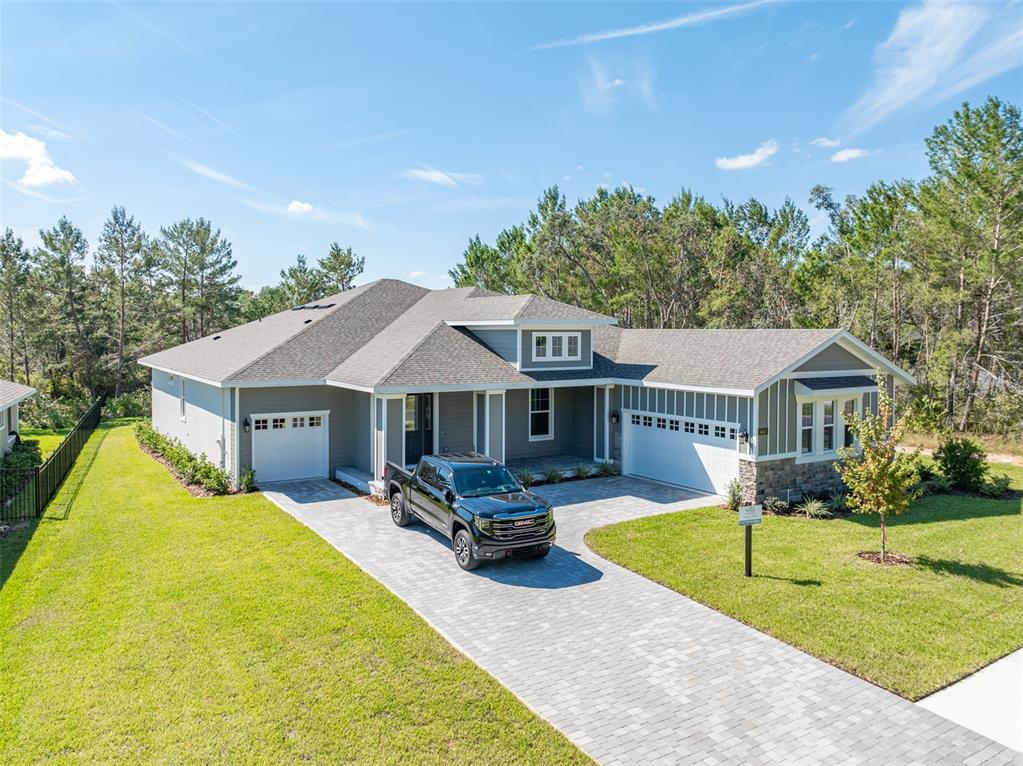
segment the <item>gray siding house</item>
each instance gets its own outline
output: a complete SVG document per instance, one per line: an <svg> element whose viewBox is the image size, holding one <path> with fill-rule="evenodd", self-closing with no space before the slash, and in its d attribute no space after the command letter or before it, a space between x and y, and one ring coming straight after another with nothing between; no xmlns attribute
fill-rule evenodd
<svg viewBox="0 0 1023 766"><path fill-rule="evenodd" d="M142 358L140 363L152 369L154 427L225 467L235 479L251 467L260 482L334 476L367 489L381 478L386 463L412 464L423 454L474 449L516 467L614 462L623 473L718 493L738 478L747 500L835 486L835 450L853 441L844 424L849 414L877 408L876 371L893 387L913 378L843 330L637 330L619 328L613 318L537 296L498 294L477 288L430 290L396 280L382 280Z"/></svg>

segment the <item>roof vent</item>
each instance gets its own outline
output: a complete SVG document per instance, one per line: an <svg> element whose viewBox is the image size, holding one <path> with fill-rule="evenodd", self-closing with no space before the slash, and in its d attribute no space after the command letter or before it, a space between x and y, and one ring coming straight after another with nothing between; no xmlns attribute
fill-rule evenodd
<svg viewBox="0 0 1023 766"><path fill-rule="evenodd" d="M308 310L325 309L333 307L336 304L332 303L327 304L313 304L296 306L291 309L293 311L304 310Z"/></svg>
<svg viewBox="0 0 1023 766"><path fill-rule="evenodd" d="M220 339L221 337L220 335L216 335L212 337L212 341L213 339L215 341Z"/></svg>
<svg viewBox="0 0 1023 766"><path fill-rule="evenodd" d="M303 324L308 324L312 322L314 320L310 319L305 319L307 320L304 320Z"/></svg>

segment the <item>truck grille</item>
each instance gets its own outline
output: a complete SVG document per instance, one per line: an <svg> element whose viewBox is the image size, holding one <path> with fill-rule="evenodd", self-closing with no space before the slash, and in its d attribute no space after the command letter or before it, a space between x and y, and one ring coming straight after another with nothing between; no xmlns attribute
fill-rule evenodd
<svg viewBox="0 0 1023 766"><path fill-rule="evenodd" d="M541 536L545 534L550 525L551 514L544 513L536 516L522 516L510 518L495 518L492 523L493 536L497 539L505 541L524 539Z"/></svg>

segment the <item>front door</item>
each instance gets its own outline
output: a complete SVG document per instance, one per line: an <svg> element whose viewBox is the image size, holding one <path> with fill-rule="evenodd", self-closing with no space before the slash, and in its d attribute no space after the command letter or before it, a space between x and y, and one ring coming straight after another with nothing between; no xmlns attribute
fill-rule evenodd
<svg viewBox="0 0 1023 766"><path fill-rule="evenodd" d="M416 464L423 455L433 454L433 414L432 410L433 394L412 394L405 397L405 462L409 465Z"/></svg>

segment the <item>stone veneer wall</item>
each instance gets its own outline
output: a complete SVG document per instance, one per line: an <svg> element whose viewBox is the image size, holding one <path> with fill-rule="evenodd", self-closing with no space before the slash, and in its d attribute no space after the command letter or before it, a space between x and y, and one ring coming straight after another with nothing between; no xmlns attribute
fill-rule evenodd
<svg viewBox="0 0 1023 766"><path fill-rule="evenodd" d="M793 496L804 493L825 493L842 487L841 479L833 466L834 461L828 460L798 464L793 457L778 460L757 462L739 459L739 481L742 488L742 499L744 503L759 503L769 496L774 496L784 500L788 499L790 491Z"/></svg>

